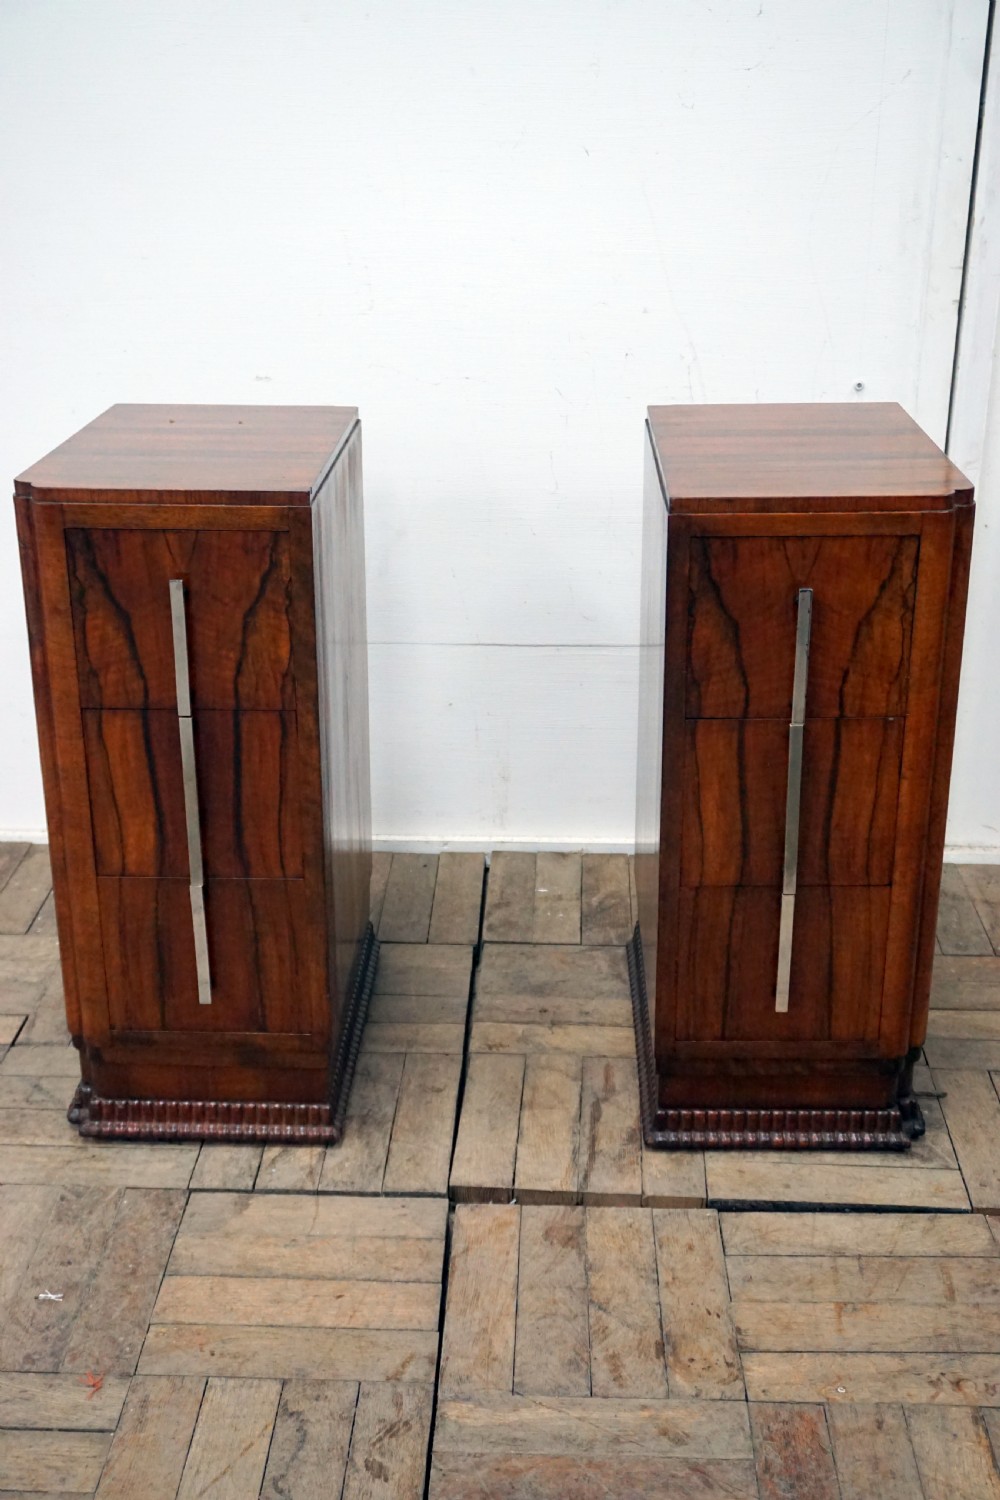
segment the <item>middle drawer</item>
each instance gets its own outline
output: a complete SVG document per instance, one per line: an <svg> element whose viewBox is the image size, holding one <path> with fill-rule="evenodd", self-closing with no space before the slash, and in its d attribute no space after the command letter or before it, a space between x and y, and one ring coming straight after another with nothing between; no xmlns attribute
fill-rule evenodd
<svg viewBox="0 0 1000 1500"><path fill-rule="evenodd" d="M681 871L681 886L782 886L789 749L789 724L779 719L689 719L685 726ZM904 718L832 718L807 720L804 727L797 878L799 886L888 885L892 879Z"/></svg>
<svg viewBox="0 0 1000 1500"><path fill-rule="evenodd" d="M296 717L295 712L202 710L192 715L205 876L243 878L301 876L302 868ZM82 712L97 874L117 876L187 876L190 870L178 717L173 710L86 709Z"/></svg>

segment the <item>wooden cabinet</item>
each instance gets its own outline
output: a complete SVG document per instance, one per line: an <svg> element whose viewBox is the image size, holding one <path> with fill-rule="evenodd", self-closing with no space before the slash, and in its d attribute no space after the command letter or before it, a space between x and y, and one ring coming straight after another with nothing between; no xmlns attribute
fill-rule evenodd
<svg viewBox="0 0 1000 1500"><path fill-rule="evenodd" d="M973 519L971 485L897 405L663 407L648 414L644 511L636 875L640 912L630 956L646 1140L660 1146L904 1147L923 1128L910 1077L926 1028Z"/></svg>
<svg viewBox="0 0 1000 1500"><path fill-rule="evenodd" d="M319 1141L338 1140L377 952L369 920L370 809L360 428L353 408L116 406L17 479L15 493L68 1020L81 1060L82 1082L71 1112L83 1135Z"/></svg>

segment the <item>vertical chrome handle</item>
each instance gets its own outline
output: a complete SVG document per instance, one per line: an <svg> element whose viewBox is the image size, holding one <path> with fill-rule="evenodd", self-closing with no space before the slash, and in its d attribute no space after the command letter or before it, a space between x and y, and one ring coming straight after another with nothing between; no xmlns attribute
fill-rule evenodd
<svg viewBox="0 0 1000 1500"><path fill-rule="evenodd" d="M185 608L185 592L183 579L170 579L169 583L177 704L183 787L189 858L190 893L199 1004L211 1005L211 980L204 899L204 885L197 772L191 712L189 666Z"/></svg>
<svg viewBox="0 0 1000 1500"><path fill-rule="evenodd" d="M791 714L789 729L789 750L786 801L783 880L779 934L777 977L775 995L775 1011L782 1014L788 1011L797 881L804 726L812 618L813 591L807 587L798 590L795 658Z"/></svg>

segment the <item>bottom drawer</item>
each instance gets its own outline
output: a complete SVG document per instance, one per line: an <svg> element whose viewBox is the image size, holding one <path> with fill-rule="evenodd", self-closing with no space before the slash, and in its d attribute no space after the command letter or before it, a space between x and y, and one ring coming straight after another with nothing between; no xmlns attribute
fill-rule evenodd
<svg viewBox="0 0 1000 1500"><path fill-rule="evenodd" d="M325 1032L325 938L322 926L312 919L306 883L300 880L210 880L205 887L206 922L212 983L212 1004L199 1004L189 883L180 878L101 877L98 881L111 1032L223 1032L299 1034Z"/></svg>
<svg viewBox="0 0 1000 1500"><path fill-rule="evenodd" d="M677 1040L764 1041L836 1041L875 1044L879 1033L891 889L887 887L812 887L799 889L796 904L788 1013L776 1013L775 1000L781 896L778 890L763 888L699 888L680 891L676 987Z"/></svg>

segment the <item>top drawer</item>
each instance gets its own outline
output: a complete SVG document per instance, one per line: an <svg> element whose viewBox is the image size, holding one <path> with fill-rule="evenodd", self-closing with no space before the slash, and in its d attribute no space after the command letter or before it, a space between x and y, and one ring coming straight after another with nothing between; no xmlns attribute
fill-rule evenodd
<svg viewBox="0 0 1000 1500"><path fill-rule="evenodd" d="M66 541L81 700L83 707L120 708L163 708L176 706L175 669L169 586L170 579L184 579L192 703L203 708L288 708L294 706L289 609L289 558L287 533L269 531L97 529L67 529Z"/></svg>
<svg viewBox="0 0 1000 1500"><path fill-rule="evenodd" d="M875 535L845 536L692 537L690 553L686 701L688 718L744 717L788 719L791 711L798 590L806 586L814 590L806 713L808 717L896 716L905 713L918 557L917 536Z"/></svg>

